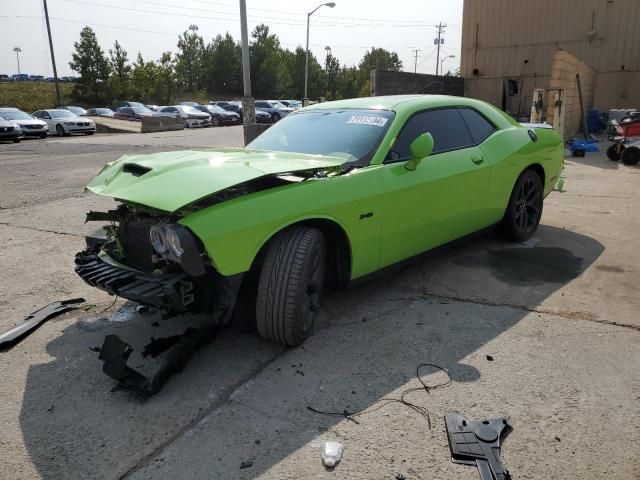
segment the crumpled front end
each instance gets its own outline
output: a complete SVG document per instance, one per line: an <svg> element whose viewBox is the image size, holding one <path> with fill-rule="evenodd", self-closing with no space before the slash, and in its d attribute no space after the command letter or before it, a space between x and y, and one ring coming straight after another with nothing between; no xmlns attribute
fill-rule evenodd
<svg viewBox="0 0 640 480"><path fill-rule="evenodd" d="M213 268L198 238L185 227L178 224L173 216L123 204L116 209L105 212L90 212L87 216L87 221L108 221L102 235L87 237L87 247L75 255L76 272L87 284L111 294L157 308L167 313L192 312L205 312L214 314L217 323L226 323L230 318L243 275L224 277Z"/></svg>

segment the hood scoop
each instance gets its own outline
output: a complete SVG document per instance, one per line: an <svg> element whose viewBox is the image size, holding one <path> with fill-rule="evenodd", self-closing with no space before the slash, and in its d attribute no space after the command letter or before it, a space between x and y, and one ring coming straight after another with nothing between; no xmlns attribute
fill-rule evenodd
<svg viewBox="0 0 640 480"><path fill-rule="evenodd" d="M125 173L129 173L134 176L139 177L147 173L152 170L150 167L147 167L133 163L124 163L122 170Z"/></svg>

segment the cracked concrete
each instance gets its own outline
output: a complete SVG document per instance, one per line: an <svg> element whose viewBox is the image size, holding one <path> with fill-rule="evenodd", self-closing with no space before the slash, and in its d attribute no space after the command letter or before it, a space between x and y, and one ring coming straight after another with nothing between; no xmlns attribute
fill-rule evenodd
<svg viewBox="0 0 640 480"><path fill-rule="evenodd" d="M640 442L638 403L640 396L640 355L639 242L640 220L637 209L639 169L614 165L599 154L567 161L565 193L554 192L547 200L541 228L532 242L518 246L504 243L489 233L438 250L410 266L344 292L328 293L314 336L302 346L291 350L261 340L255 333L231 329L195 355L183 373L174 377L159 395L143 403L124 392L110 393L113 382L101 372L101 363L90 347L99 346L106 333L116 333L133 345L132 366L142 365L141 350L150 338L175 334L206 319L186 315L166 320L133 312L130 305L119 301L108 311L112 298L83 284L73 273L73 256L94 226L83 223L86 210L108 208L112 201L81 193L81 187L103 164L128 150L143 152L184 146L240 143L239 128L179 132L179 136L112 135L29 142L7 147L0 161L0 206L0 240L0 263L3 267L0 328L11 326L44 303L80 295L98 306L49 321L11 351L1 353L0 372L8 388L0 389L0 478L128 478L393 479L399 473L410 479L477 479L476 469L450 463L442 416L455 409L474 419L509 414L515 429L504 442L503 458L515 478L640 479L640 462L633 448L620 448ZM432 422L395 402L358 418L358 423L310 412L306 406L328 411L354 411L385 398L398 398L404 390L418 386L415 366L428 361L446 368L454 381L448 388L410 393L410 401L430 410ZM338 439L346 445L343 459L333 472L323 469L319 458L323 440ZM443 373L427 369L421 378L429 384L442 382ZM252 461L251 467L239 469L244 461Z"/></svg>

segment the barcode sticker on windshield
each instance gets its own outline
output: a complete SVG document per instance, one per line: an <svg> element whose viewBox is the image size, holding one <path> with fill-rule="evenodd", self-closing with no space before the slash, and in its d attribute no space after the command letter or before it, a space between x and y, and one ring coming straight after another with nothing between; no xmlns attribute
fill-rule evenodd
<svg viewBox="0 0 640 480"><path fill-rule="evenodd" d="M376 116L358 115L354 115L348 119L347 123L353 124L357 124L372 125L382 127L387 123L388 119L383 117Z"/></svg>

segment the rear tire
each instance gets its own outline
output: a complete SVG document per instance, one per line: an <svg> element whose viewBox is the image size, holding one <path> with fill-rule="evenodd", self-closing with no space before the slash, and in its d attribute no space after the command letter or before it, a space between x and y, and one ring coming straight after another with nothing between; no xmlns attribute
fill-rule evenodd
<svg viewBox="0 0 640 480"><path fill-rule="evenodd" d="M607 157L612 161L616 161L620 160L622 152L625 150L625 146L623 144L619 143L615 143L613 144L607 148L606 153Z"/></svg>
<svg viewBox="0 0 640 480"><path fill-rule="evenodd" d="M542 213L543 205L543 184L539 175L533 170L525 170L517 180L512 192L506 211L501 223L501 230L509 240L516 242L522 242L531 238L536 231L538 227Z"/></svg>
<svg viewBox="0 0 640 480"><path fill-rule="evenodd" d="M271 241L265 255L258 285L256 307L257 328L260 335L265 339L291 346L301 345L312 333L318 310L324 283L326 264L326 251L324 234L319 230L301 226L291 228L280 233Z"/></svg>
<svg viewBox="0 0 640 480"><path fill-rule="evenodd" d="M638 164L640 161L640 148L633 146L631 146L624 149L621 154L620 158L623 164L631 166Z"/></svg>

